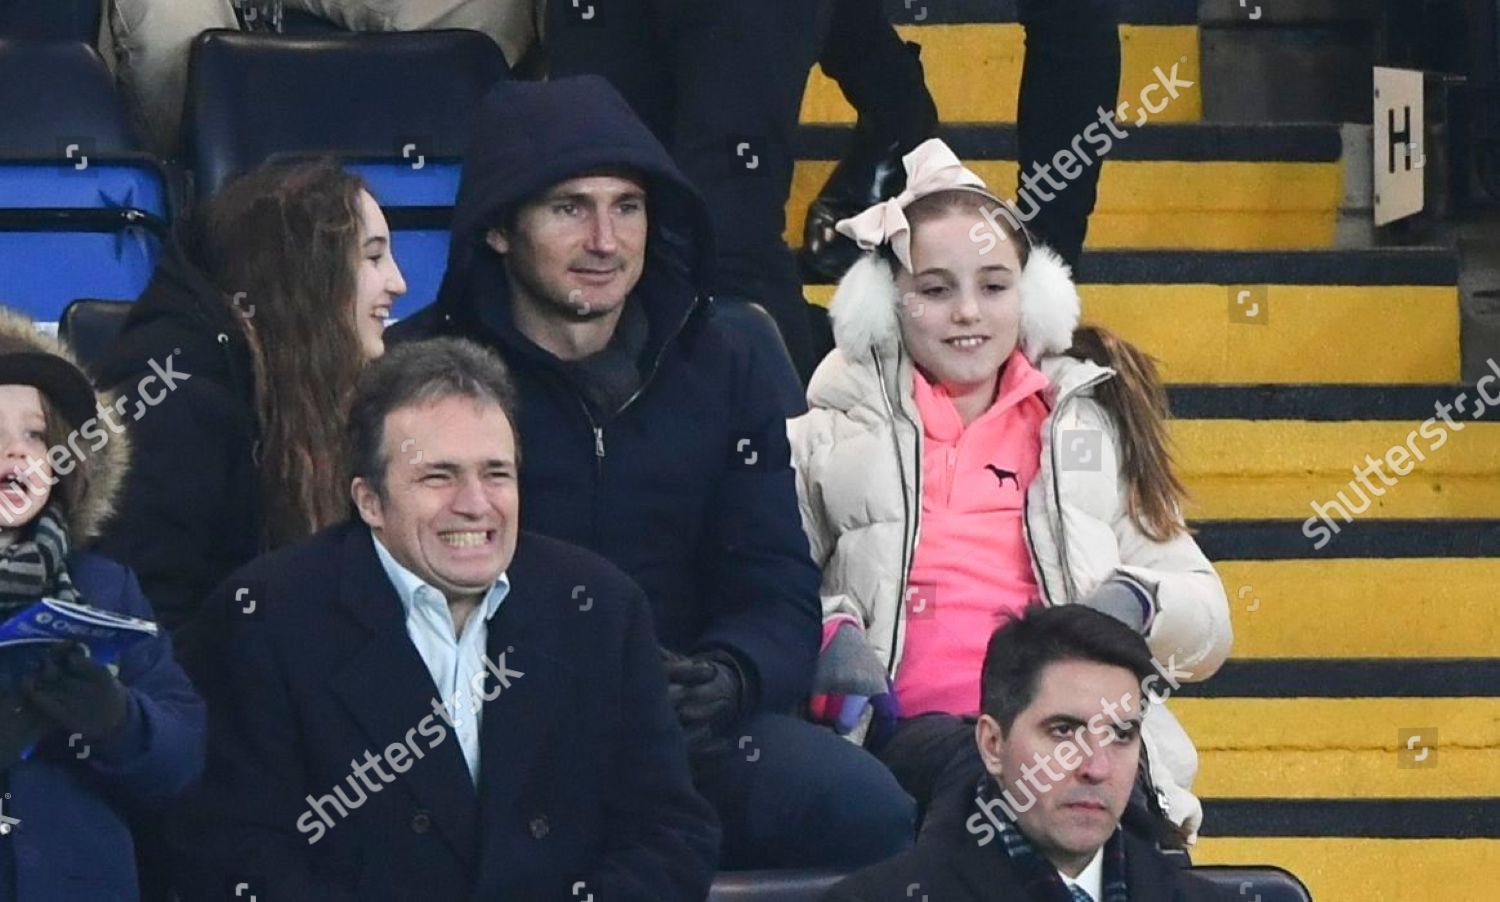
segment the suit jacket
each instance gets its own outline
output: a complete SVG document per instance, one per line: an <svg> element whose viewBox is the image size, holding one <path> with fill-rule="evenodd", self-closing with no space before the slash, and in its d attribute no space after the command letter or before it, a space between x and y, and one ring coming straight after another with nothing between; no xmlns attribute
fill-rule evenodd
<svg viewBox="0 0 1500 902"><path fill-rule="evenodd" d="M487 658L510 675L487 683L481 731L481 772L476 791L456 739L436 712L437 689L406 631L403 607L379 563L368 528L349 522L262 558L237 571L213 593L198 623L189 667L205 693L210 713L209 760L203 785L174 826L175 844L185 857L186 899L219 898L243 882L262 899L583 899L698 900L705 896L717 860L718 828L711 809L692 788L680 731L670 704L647 603L640 589L604 559L557 541L522 532L509 572L511 591L488 625ZM367 751L389 763L355 774Z"/></svg>
<svg viewBox="0 0 1500 902"><path fill-rule="evenodd" d="M863 870L836 885L824 897L827 902L957 902L1026 902L1033 898L1012 867L999 838L990 830L990 842L980 846L981 835L970 833L966 825L970 816L982 816L969 793L954 793L946 801L963 805L965 809L935 822L921 834L916 845L900 855ZM1133 902L1210 902L1235 898L1170 861L1152 844L1130 831L1122 831L1125 847L1128 898Z"/></svg>

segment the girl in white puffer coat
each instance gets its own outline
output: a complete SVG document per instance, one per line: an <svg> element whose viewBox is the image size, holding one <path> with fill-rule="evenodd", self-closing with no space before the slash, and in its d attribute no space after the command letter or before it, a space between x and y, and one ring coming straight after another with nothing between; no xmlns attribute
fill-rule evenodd
<svg viewBox="0 0 1500 902"><path fill-rule="evenodd" d="M812 710L886 761L922 807L945 791L969 791L979 766L972 735L983 650L992 630L1029 604L1086 604L1123 621L1143 634L1163 673L1160 683L1143 689L1160 699L1178 684L1211 677L1228 655L1232 638L1223 584L1184 526L1180 510L1184 492L1166 453L1165 398L1150 358L1101 329L1078 326L1079 300L1067 269L1049 249L1032 243L1013 213L936 138L907 155L908 189L838 226L869 252L841 281L830 309L837 348L821 363L808 391L809 412L789 424L804 523L823 579L824 644ZM1189 738L1164 704L1148 704L1143 733L1153 802L1188 843L1195 838L1203 809L1191 791L1198 758Z"/></svg>

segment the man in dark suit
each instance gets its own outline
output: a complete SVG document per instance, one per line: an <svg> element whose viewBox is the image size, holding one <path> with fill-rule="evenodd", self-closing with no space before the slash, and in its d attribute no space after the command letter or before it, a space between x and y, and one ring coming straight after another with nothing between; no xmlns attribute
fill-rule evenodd
<svg viewBox="0 0 1500 902"><path fill-rule="evenodd" d="M986 772L972 794L950 794L945 801L953 810L942 812L912 850L862 871L838 885L825 897L833 902L892 900L1088 902L1191 902L1230 897L1168 859L1154 844L1119 827L1140 762L1140 725L1148 699L1141 686L1156 673L1145 641L1119 621L1077 604L1035 608L993 633L983 666L981 712L974 734Z"/></svg>
<svg viewBox="0 0 1500 902"><path fill-rule="evenodd" d="M625 575L594 553L519 530L518 460L510 379L498 357L467 341L447 339L401 346L370 366L355 393L349 427L351 487L360 518L244 566L217 590L197 628L205 634L191 667L210 705L209 762L202 790L176 826L177 844L191 861L185 898L519 900L562 899L699 900L706 894L716 863L718 832L712 811L692 788L681 730L671 705L647 600Z"/></svg>

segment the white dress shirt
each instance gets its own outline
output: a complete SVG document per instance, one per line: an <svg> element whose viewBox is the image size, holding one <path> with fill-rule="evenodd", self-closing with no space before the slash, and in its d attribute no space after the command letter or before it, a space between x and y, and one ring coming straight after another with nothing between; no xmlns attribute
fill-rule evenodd
<svg viewBox="0 0 1500 902"><path fill-rule="evenodd" d="M1088 894L1090 898L1098 902L1102 897L1102 885L1103 849L1102 845L1089 863L1079 874L1077 878L1071 878L1060 871L1058 871L1064 882L1069 887L1076 886Z"/></svg>
<svg viewBox="0 0 1500 902"><path fill-rule="evenodd" d="M462 633L456 636L451 611L444 595L398 562L372 533L376 553L404 608L407 633L426 665L439 694L438 700L447 710L448 718L476 787L479 779L480 751L479 737L484 698L474 688L483 691L488 623L508 593L510 586L507 575L502 573L464 625Z"/></svg>

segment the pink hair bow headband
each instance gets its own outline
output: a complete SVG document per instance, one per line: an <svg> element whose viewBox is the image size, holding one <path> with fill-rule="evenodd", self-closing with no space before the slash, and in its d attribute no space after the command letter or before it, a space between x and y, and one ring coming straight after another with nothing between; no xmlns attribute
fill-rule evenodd
<svg viewBox="0 0 1500 902"><path fill-rule="evenodd" d="M940 138L926 140L902 158L908 176L906 189L895 197L875 205L852 217L839 221L835 227L837 231L853 239L861 249L868 251L888 242L897 258L909 272L912 268L910 257L910 226L904 212L905 207L922 196L949 189L974 190L993 198L982 179L962 164L950 148Z"/></svg>

